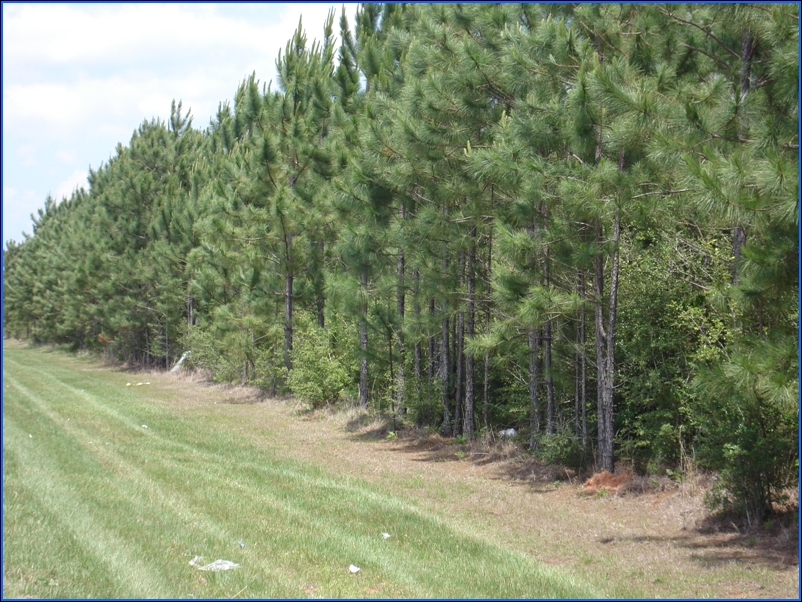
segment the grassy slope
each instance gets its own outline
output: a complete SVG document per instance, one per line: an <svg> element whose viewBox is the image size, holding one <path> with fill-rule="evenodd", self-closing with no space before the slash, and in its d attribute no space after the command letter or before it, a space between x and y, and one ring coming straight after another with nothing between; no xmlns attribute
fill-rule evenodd
<svg viewBox="0 0 802 602"><path fill-rule="evenodd" d="M125 387L140 378L117 371L97 370L96 364L57 353L11 346L5 349L3 437L4 474L4 596L71 597L297 597L306 594L328 597L589 597L603 594L568 574L472 534L453 517L426 510L412 500L383 493L380 488L359 478L328 475L324 466L287 460L279 448L257 446L239 431L244 426L210 413L173 412L168 402L175 391L154 380L152 385ZM241 569L221 573L199 572L187 563L198 554L206 563L221 557L240 563ZM362 567L357 577L348 572L349 563Z"/></svg>

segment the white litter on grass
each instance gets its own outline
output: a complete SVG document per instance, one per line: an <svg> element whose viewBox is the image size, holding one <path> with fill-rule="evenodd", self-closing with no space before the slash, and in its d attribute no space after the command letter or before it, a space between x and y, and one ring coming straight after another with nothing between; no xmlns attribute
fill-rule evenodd
<svg viewBox="0 0 802 602"><path fill-rule="evenodd" d="M188 351L184 352L179 360L171 370L171 372L175 372L181 365L184 361L191 353L191 351Z"/></svg>
<svg viewBox="0 0 802 602"><path fill-rule="evenodd" d="M192 566L201 571L212 571L214 572L230 570L241 567L240 565L231 561L227 560L218 559L213 562L203 566L199 565L197 561L203 557L196 556L188 563Z"/></svg>
<svg viewBox="0 0 802 602"><path fill-rule="evenodd" d="M32 438L32 434L29 434L29 438Z"/></svg>
<svg viewBox="0 0 802 602"><path fill-rule="evenodd" d="M386 539L390 538L391 535L389 533L383 532L382 535L383 538Z"/></svg>
<svg viewBox="0 0 802 602"><path fill-rule="evenodd" d="M517 433L515 429L513 428L508 428L510 429L506 429L499 432L499 436L502 437L515 437Z"/></svg>
<svg viewBox="0 0 802 602"><path fill-rule="evenodd" d="M125 385L127 386L131 386L131 383L130 382Z"/></svg>
<svg viewBox="0 0 802 602"><path fill-rule="evenodd" d="M147 429L148 427L147 425L143 424L142 427L143 428Z"/></svg>
<svg viewBox="0 0 802 602"><path fill-rule="evenodd" d="M242 541L237 541L236 543L241 546L239 547L245 548L246 546L246 544Z"/></svg>
<svg viewBox="0 0 802 602"><path fill-rule="evenodd" d="M353 574L354 574L358 573L361 569L358 567L352 564L349 567L350 572Z"/></svg>

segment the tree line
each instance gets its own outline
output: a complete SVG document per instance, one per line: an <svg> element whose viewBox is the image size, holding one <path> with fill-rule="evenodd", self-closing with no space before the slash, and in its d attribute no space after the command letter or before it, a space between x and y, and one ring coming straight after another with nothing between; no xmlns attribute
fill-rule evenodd
<svg viewBox="0 0 802 602"><path fill-rule="evenodd" d="M363 4L353 25L340 16L338 47L331 13L319 41L310 42L301 24L278 57L276 89L248 76L202 131L175 101L168 121L148 120L68 200L47 199L24 243L8 243L4 255L4 335L106 353L139 365L169 367L184 353L219 380L254 384L322 404L348 399L436 428L446 436L472 439L485 430L514 426L542 460L612 470L618 460L652 472L678 468L686 455L722 476L713 503L759 518L770 513L798 472L798 5L441 5Z"/></svg>

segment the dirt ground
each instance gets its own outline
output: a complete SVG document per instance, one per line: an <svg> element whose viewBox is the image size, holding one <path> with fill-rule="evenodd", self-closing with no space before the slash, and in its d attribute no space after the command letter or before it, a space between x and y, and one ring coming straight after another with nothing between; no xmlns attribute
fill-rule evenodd
<svg viewBox="0 0 802 602"><path fill-rule="evenodd" d="M543 467L522 455L509 440L489 441L469 446L411 429L390 435L387 424L356 409L312 412L292 400L269 400L250 388L203 384L198 377L164 375L175 389L196 394L179 394L169 403L188 409L204 406L257 444L269 445L294 458L323 466L332 473L363 478L433 511L455 517L465 529L601 584L610 597L632 596L688 598L799 598L798 545L798 512L796 508L766 524L749 528L743 524L710 517L702 502L711 477L690 473L681 484L667 479L628 478L590 484L568 471Z"/></svg>

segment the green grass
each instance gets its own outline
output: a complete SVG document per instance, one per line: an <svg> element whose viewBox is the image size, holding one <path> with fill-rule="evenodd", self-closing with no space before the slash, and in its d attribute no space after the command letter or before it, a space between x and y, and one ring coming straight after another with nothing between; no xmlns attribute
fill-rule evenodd
<svg viewBox="0 0 802 602"><path fill-rule="evenodd" d="M113 370L97 370L91 361L44 350L11 346L5 349L3 431L4 471L4 596L67 597L304 597L306 587L313 584L312 597L473 597L496 598L596 597L600 593L567 573L541 564L527 555L479 538L455 518L423 510L412 500L391 495L357 478L333 477L323 467L281 458L281 450L257 446L240 431L248 426L202 413L176 415L165 402L178 393L155 381L149 388L124 386L139 377ZM207 563L221 557L241 564L241 569L220 573L200 572L188 563L197 554ZM362 568L357 576L348 571L350 563Z"/></svg>

